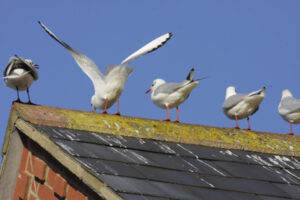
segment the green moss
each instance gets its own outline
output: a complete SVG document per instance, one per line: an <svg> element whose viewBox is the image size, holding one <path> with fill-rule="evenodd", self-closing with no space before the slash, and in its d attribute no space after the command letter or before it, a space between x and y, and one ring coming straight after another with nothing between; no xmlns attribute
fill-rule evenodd
<svg viewBox="0 0 300 200"><path fill-rule="evenodd" d="M186 143L192 144L227 148L278 154L287 155L293 155L300 156L300 143L299 136L292 136L270 133L266 133L234 129L195 125L193 124L174 123L147 119L110 115L106 115L95 113L56 108L44 106L35 106L20 104L14 104L13 108L19 116L26 121L36 124L69 128L79 130L83 130L117 135L130 136L142 138L148 138L167 141ZM9 121L16 119L12 114Z"/></svg>

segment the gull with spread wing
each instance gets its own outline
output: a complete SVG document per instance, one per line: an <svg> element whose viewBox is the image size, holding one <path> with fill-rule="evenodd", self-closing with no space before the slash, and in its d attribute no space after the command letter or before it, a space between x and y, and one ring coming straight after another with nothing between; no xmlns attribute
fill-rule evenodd
<svg viewBox="0 0 300 200"><path fill-rule="evenodd" d="M283 119L290 123L290 133L288 134L294 135L292 125L293 123L296 124L300 123L300 99L298 99L294 98L292 94L289 90L286 89L282 91L281 97L281 101L278 107L279 114L280 114Z"/></svg>
<svg viewBox="0 0 300 200"><path fill-rule="evenodd" d="M11 57L7 66L4 71L4 78L3 76L6 86L7 86L17 91L17 95L18 99L13 102L21 102L19 95L19 91L23 91L25 90L27 91L28 99L28 104L32 104L29 93L29 88L33 82L34 81L38 80L38 73L36 70L38 67L38 65L33 63L33 61L29 59L24 59L21 57L17 55L13 56L15 57Z"/></svg>
<svg viewBox="0 0 300 200"><path fill-rule="evenodd" d="M151 52L157 49L162 46L171 38L172 34L170 33L165 34L155 39L144 46L132 54L122 61L120 65L115 65L106 67L106 75L103 75L95 63L88 57L82 54L75 50L67 44L56 37L43 23L39 22L43 29L54 39L58 42L64 47L68 50L84 73L90 78L94 86L95 93L91 99L92 111L95 111L95 109L99 109L103 110L103 113L107 113L107 109L109 108L117 101L118 106L117 115L120 115L119 108L119 99L122 92L125 84L129 75L133 72L133 68L126 66L129 62L141 56Z"/></svg>
<svg viewBox="0 0 300 200"><path fill-rule="evenodd" d="M186 79L186 80L183 81L179 83L175 83L171 82L167 83L162 79L155 79L152 84L152 87L148 90L145 92L148 93L152 91L151 96L151 98L154 104L159 107L163 109L167 109L167 117L164 121L170 121L169 109L175 107L176 107L177 117L176 121L173 122L179 122L179 108L178 110L179 105L185 101L189 96L192 90L199 84L199 80L203 79L205 78L194 80L194 69L191 69Z"/></svg>
<svg viewBox="0 0 300 200"><path fill-rule="evenodd" d="M225 101L222 107L224 112L227 117L236 121L236 126L235 128L239 129L238 120L242 119L247 117L248 125L248 130L251 130L249 116L254 114L259 108L259 106L263 99L265 95L265 91L266 89L264 86L262 89L252 92L248 94L237 94L235 88L236 87L231 86L226 89L226 94Z"/></svg>

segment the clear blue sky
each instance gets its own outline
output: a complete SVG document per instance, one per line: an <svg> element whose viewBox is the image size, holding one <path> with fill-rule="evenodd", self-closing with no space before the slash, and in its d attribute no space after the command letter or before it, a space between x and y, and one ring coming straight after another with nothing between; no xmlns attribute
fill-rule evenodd
<svg viewBox="0 0 300 200"><path fill-rule="evenodd" d="M40 78L30 89L33 102L43 105L80 110L91 111L90 99L94 91L92 83L80 69L67 51L44 32L37 22L39 20L45 24L60 38L77 50L93 59L103 72L107 65L118 64L127 56L154 38L167 32L173 32L173 37L163 48L129 63L136 69L129 78L120 100L121 115L157 119L166 118L166 111L155 106L145 92L151 85L153 79L162 78L168 81L180 81L185 79L191 67L195 68L195 78L209 76L210 78L202 81L192 93L187 101L180 106L180 122L223 127L233 127L235 123L224 115L221 107L224 100L226 86L236 86L238 92L247 93L270 85L259 110L251 119L253 130L281 133L287 133L290 125L280 117L277 110L282 89L290 89L294 96L300 98L300 11L300 0L262 0L240 1L208 0L204 1L196 0L184 1L180 0L160 0L102 1L98 0L72 1L2 0L0 4L0 67L3 72L10 57L15 54L31 59L40 66L39 72ZM1 101L0 108L0 146L3 141L12 100L16 100L16 92L6 87L3 80L0 86ZM247 128L246 120L240 120L240 128ZM295 133L300 133L300 125L294 125ZM174 121L177 113L172 109L171 117ZM26 92L22 92L21 98L27 101ZM117 110L114 105L108 112L112 113Z"/></svg>

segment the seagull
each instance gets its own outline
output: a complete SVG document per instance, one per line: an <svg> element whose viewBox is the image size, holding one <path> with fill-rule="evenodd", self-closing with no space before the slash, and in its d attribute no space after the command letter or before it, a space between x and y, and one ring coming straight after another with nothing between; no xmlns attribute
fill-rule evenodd
<svg viewBox="0 0 300 200"><path fill-rule="evenodd" d="M288 134L292 135L294 134L293 132L292 123L296 124L300 123L300 99L298 99L294 98L292 94L289 90L286 89L282 91L281 97L281 101L278 107L279 114L280 114L283 119L290 123L290 131L292 131Z"/></svg>
<svg viewBox="0 0 300 200"><path fill-rule="evenodd" d="M236 123L236 129L239 129L238 120L238 119L242 119L247 117L248 125L248 129L246 130L251 130L249 116L254 114L259 108L259 106L265 95L266 86L261 89L247 94L237 94L234 86L227 87L225 101L222 107L224 112L227 117L231 119L235 119Z"/></svg>
<svg viewBox="0 0 300 200"><path fill-rule="evenodd" d="M179 105L185 101L189 96L192 90L199 84L199 80L205 79L206 77L200 79L194 80L194 69L191 69L186 79L186 80L183 81L179 83L175 83L171 82L167 83L162 79L156 79L153 81L152 86L149 90L146 91L146 94L152 91L151 96L151 98L154 104L159 107L163 109L167 109L167 118L163 120L165 121L170 121L170 116L169 112L170 108L176 107L177 117L176 121L173 122L179 122L179 108L178 110Z"/></svg>
<svg viewBox="0 0 300 200"><path fill-rule="evenodd" d="M167 33L155 39L144 46L132 54L122 61L120 65L114 65L106 67L106 75L103 75L95 63L87 56L82 54L75 50L67 44L59 39L41 22L38 22L47 33L70 52L76 62L82 70L91 80L94 86L95 92L91 99L92 111L93 112L97 109L103 110L103 113L106 114L108 109L117 101L118 106L116 115L120 115L119 106L119 99L121 94L123 90L128 77L134 70L132 67L128 67L127 64L131 61L139 57L156 50L157 49L162 46L172 37L172 33Z"/></svg>
<svg viewBox="0 0 300 200"><path fill-rule="evenodd" d="M38 69L38 65L33 63L33 61L29 59L24 59L18 55L14 55L16 56L10 58L9 62L4 71L4 79L6 86L13 89L17 91L17 95L18 99L13 102L18 102L22 103L19 96L19 91L23 91L25 90L27 91L28 99L28 104L33 104L30 99L29 90L30 85L31 86L32 82L38 80L38 74L36 69Z"/></svg>

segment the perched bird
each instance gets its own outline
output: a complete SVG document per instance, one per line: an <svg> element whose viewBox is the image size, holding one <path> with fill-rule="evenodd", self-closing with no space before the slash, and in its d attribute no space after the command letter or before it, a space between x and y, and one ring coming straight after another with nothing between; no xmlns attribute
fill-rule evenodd
<svg viewBox="0 0 300 200"><path fill-rule="evenodd" d="M106 67L106 75L103 75L95 63L91 59L75 50L67 44L56 37L43 23L39 22L43 29L54 39L58 42L64 47L68 50L84 73L90 78L94 86L95 93L91 99L92 110L93 112L97 109L103 110L103 113L107 113L107 109L109 108L117 101L118 106L117 115L120 115L119 108L119 98L123 90L128 77L133 71L133 67L128 67L127 64L131 61L141 56L151 52L157 49L162 46L171 38L172 34L170 33L165 34L155 39L138 50L132 54L122 61L120 65L115 65Z"/></svg>
<svg viewBox="0 0 300 200"><path fill-rule="evenodd" d="M199 80L205 79L203 78L195 80L194 79L194 69L191 69L186 79L186 80L183 81L179 83L167 83L162 79L155 79L152 84L152 86L148 91L147 89L146 94L152 91L151 96L151 98L155 105L163 109L167 109L167 117L164 121L170 121L170 117L169 110L171 108L176 107L177 117L176 121L173 122L179 122L179 111L178 106L186 100L189 96L192 90L199 84Z"/></svg>
<svg viewBox="0 0 300 200"><path fill-rule="evenodd" d="M235 90L235 87L231 86L226 89L226 94L225 101L222 107L224 112L227 117L236 121L236 126L235 128L239 129L238 120L242 119L247 117L248 125L248 130L251 130L249 116L254 114L259 108L259 106L265 95L265 91L266 89L264 86L262 89L252 92L248 94L237 94Z"/></svg>
<svg viewBox="0 0 300 200"><path fill-rule="evenodd" d="M29 87L31 86L32 82L38 80L38 75L37 71L38 65L33 63L33 61L28 59L24 59L21 57L16 55L13 57L11 57L7 66L4 71L4 78L3 76L6 86L7 86L13 89L17 90L17 94L18 98L13 102L21 102L19 95L19 91L23 91L25 90L27 91L28 99L28 104L33 104L31 101L29 93Z"/></svg>
<svg viewBox="0 0 300 200"><path fill-rule="evenodd" d="M292 123L296 124L300 123L300 99L295 99L292 94L289 90L286 89L282 91L281 97L281 101L278 107L279 114L280 114L283 119L290 123L290 133L291 135L295 134L293 132Z"/></svg>

